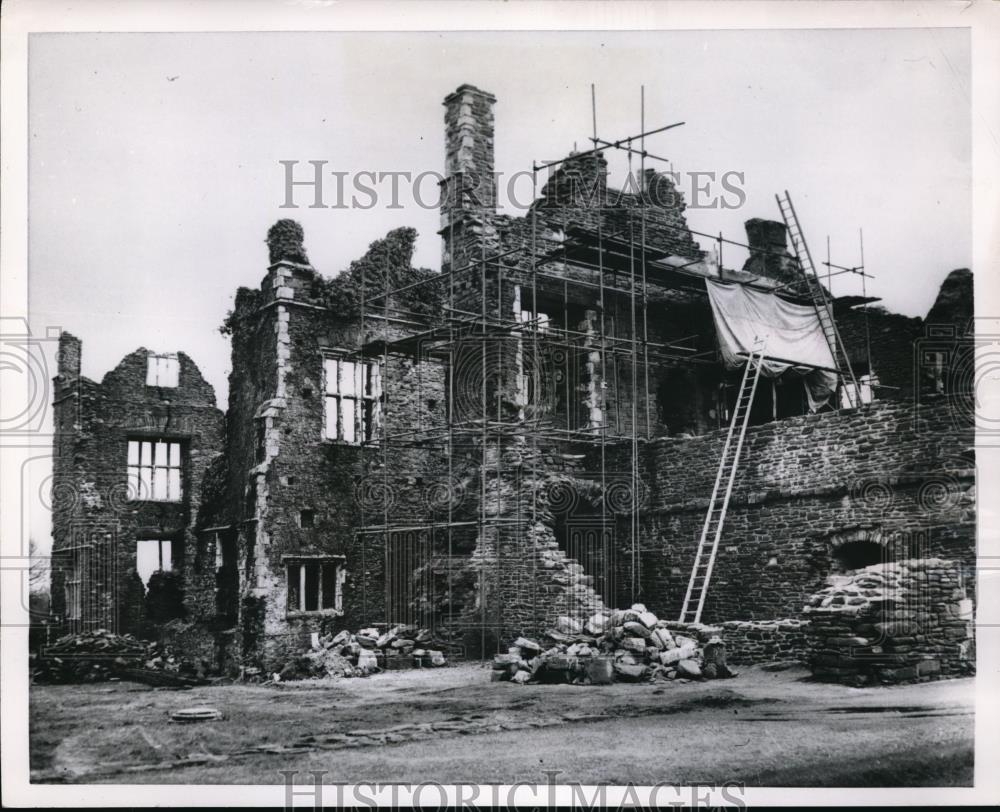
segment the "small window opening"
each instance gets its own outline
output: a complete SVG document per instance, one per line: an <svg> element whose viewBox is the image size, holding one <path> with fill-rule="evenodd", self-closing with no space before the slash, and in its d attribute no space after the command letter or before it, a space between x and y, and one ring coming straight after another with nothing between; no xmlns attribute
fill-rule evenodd
<svg viewBox="0 0 1000 812"><path fill-rule="evenodd" d="M150 354L147 358L147 374L146 385L159 387L174 388L179 385L179 360L176 355L168 354Z"/></svg>
<svg viewBox="0 0 1000 812"><path fill-rule="evenodd" d="M289 562L287 566L287 612L342 612L342 587L345 573L342 560L317 559Z"/></svg>

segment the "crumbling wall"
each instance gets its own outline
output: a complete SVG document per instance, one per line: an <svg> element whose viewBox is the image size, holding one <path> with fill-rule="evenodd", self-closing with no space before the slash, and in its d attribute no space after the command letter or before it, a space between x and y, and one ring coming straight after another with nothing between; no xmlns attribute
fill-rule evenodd
<svg viewBox="0 0 1000 812"><path fill-rule="evenodd" d="M924 320L889 312L878 306L869 306L866 312L863 306L848 307L850 300L834 307L835 319L856 376L860 379L869 373L869 353L871 362L870 367L881 386L875 389L875 398L913 402L915 374L918 361L915 351L915 344L924 332Z"/></svg>
<svg viewBox="0 0 1000 812"><path fill-rule="evenodd" d="M532 446L516 438L504 443L491 443L487 446L482 513L483 523L471 561L477 572L478 605L465 623L471 634L466 650L471 653L495 652L507 640L523 634L539 635L562 615L585 617L604 609L603 599L595 588L595 573L585 571L584 566L561 548L556 534L557 514L566 507L570 489L581 488L580 499L602 498L592 484L568 476L572 463L557 458L555 448Z"/></svg>
<svg viewBox="0 0 1000 812"><path fill-rule="evenodd" d="M809 662L814 675L821 680L855 684L900 682L973 673L975 666L972 602L967 599L962 565L933 557L873 565L846 575L830 577L828 585L810 598L803 614L812 622L807 628L810 645Z"/></svg>
<svg viewBox="0 0 1000 812"><path fill-rule="evenodd" d="M60 338L59 368L55 381L54 423L55 427L52 498L53 526L53 614L67 617L66 585L75 569L82 578L81 616L67 623L72 629L107 628L149 635L166 616L203 617L205 608L200 591L193 588L196 544L193 529L204 473L221 448L224 418L215 405L214 392L189 356L178 352L179 375L176 387L146 386L148 350L141 348L128 355L98 383L80 375L81 341L66 332ZM178 501L153 501L141 497L127 477L129 439L168 440L182 443L182 498ZM152 579L147 595L136 572L136 540L168 539L172 546L174 572Z"/></svg>
<svg viewBox="0 0 1000 812"><path fill-rule="evenodd" d="M358 321L361 294L370 297L384 285L387 269L393 285L409 280L414 232L405 228L372 245L369 253L334 281L323 278L310 266L289 257L305 258L301 233L278 223L268 235L273 261L259 291L243 291L225 327L233 336L226 498L230 506L229 524L239 531L241 607L239 621L243 661L267 666L280 662L307 644L311 634L385 623L385 536L366 529L390 521L420 522L430 514L424 488L415 485L419 479L436 480L446 468L441 454L403 445L388 461L379 447L325 438L324 360L329 356L380 364L383 386L377 409L379 430L391 434L412 430L437 431L445 420L445 373L441 363L418 348L411 354L391 353L385 362L380 354L358 357L357 350L368 340L401 338L406 329L380 320ZM342 561L341 610L291 611L288 602L287 567L290 561L317 560Z"/></svg>
<svg viewBox="0 0 1000 812"><path fill-rule="evenodd" d="M860 409L798 417L749 428L703 614L706 622L796 617L807 596L832 572L840 569L835 553L846 544L865 540L876 546L885 560L938 556L959 560L971 582L975 561L975 476L970 427L956 428L956 414L944 402L916 411L911 405L885 401ZM646 501L641 511L642 539L621 551L620 589L664 616L679 614L725 437L721 431L689 439L663 439L642 445L640 477ZM628 451L609 452L610 464Z"/></svg>

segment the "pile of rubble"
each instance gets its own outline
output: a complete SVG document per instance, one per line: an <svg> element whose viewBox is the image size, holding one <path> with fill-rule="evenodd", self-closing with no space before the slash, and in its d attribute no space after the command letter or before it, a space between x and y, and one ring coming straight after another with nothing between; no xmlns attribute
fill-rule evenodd
<svg viewBox="0 0 1000 812"><path fill-rule="evenodd" d="M204 665L182 657L160 643L140 640L130 634L118 635L106 629L98 629L93 631L67 635L44 647L37 655L32 655L31 670L32 680L41 683L64 683L97 682L118 678L142 679L148 675L150 681L162 683L187 682L194 683L205 679Z"/></svg>
<svg viewBox="0 0 1000 812"><path fill-rule="evenodd" d="M293 658L272 678L277 681L329 677L359 677L396 667L440 667L448 664L444 651L436 647L433 634L427 629L401 625L383 633L374 628L361 629L355 634L347 630L318 637L312 649Z"/></svg>
<svg viewBox="0 0 1000 812"><path fill-rule="evenodd" d="M850 574L829 577L828 586L810 598L803 612L812 621L806 628L810 638L809 665L816 678L855 685L912 681L968 673L974 669L972 607L962 587L959 564L938 559L913 559L865 567Z"/></svg>
<svg viewBox="0 0 1000 812"><path fill-rule="evenodd" d="M555 628L548 631L546 636L550 642L547 648L532 640L520 636L510 647L507 654L499 654L493 659L493 681L509 680L522 684L532 682L586 684L606 684L616 681L638 682L648 680L698 680L736 676L726 665L725 648L720 637L712 636L702 640L671 632L668 628L669 622L660 620L642 604L634 604L630 609L596 613L583 623L571 617L559 617Z"/></svg>

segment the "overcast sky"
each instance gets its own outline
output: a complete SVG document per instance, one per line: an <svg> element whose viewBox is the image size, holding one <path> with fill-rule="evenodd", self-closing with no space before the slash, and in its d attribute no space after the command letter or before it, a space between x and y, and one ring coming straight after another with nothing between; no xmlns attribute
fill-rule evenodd
<svg viewBox="0 0 1000 812"><path fill-rule="evenodd" d="M283 160L326 160L335 171L440 171L444 166L442 97L465 82L496 95L496 169L509 174L591 144L590 84L596 84L598 135L611 141L640 130L640 87L645 84L647 128L684 120L686 125L649 139L646 148L671 159L677 172L743 172L747 201L741 209L688 211L692 228L743 240L745 218L778 216L774 192L791 191L815 260L825 259L828 234L834 262L851 266L859 262L858 231L863 228L866 266L876 276L867 289L893 311L924 316L948 270L972 263L969 32L955 28L864 31L378 34L34 34L29 54L29 285L33 333L58 325L83 339L83 374L98 379L138 345L161 351L184 350L195 359L225 407L229 344L217 331L239 285L257 286L267 266L265 231L277 218L291 216L303 223L309 257L320 272L333 276L391 228L410 224L419 230L416 263L439 268L438 214L401 195L404 208L342 209L284 209ZM835 279L835 294L860 293L858 280ZM612 183L628 168L620 155L611 159ZM726 265L740 265L742 258L727 254Z"/></svg>

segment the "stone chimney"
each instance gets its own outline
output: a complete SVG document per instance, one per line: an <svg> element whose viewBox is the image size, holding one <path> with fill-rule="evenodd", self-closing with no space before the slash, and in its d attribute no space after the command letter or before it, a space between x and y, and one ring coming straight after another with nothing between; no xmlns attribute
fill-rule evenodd
<svg viewBox="0 0 1000 812"><path fill-rule="evenodd" d="M62 332L59 337L58 344L57 367L57 376L61 383L66 384L74 383L79 379L81 370L82 343L80 339L67 332Z"/></svg>
<svg viewBox="0 0 1000 812"><path fill-rule="evenodd" d="M752 250L771 249L780 252L787 252L787 239L786 226L781 222L756 218L745 221L745 226L748 242Z"/></svg>
<svg viewBox="0 0 1000 812"><path fill-rule="evenodd" d="M291 299L302 298L302 293L309 290L316 278L316 274L309 261L304 245L304 231L297 221L289 219L282 219L275 222L268 230L266 240L270 264L264 284L268 298L281 299Z"/></svg>
<svg viewBox="0 0 1000 812"><path fill-rule="evenodd" d="M743 267L743 271L789 283L799 277L799 264L788 251L786 226L782 222L757 218L753 218L745 222L745 226L750 254Z"/></svg>
<svg viewBox="0 0 1000 812"><path fill-rule="evenodd" d="M441 229L447 228L459 212L474 211L494 215L497 203L494 170L494 96L471 85L464 84L445 98L445 180L442 192Z"/></svg>

